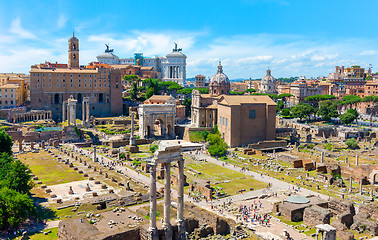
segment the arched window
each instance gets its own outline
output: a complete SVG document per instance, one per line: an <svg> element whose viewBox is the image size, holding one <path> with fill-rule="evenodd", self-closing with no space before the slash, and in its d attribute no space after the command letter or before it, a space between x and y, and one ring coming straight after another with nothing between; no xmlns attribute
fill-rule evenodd
<svg viewBox="0 0 378 240"><path fill-rule="evenodd" d="M104 99L103 100L103 95L101 92L99 95L99 101L98 99L99 103L103 103Z"/></svg>
<svg viewBox="0 0 378 240"><path fill-rule="evenodd" d="M73 44L73 50L76 50L76 44Z"/></svg>
<svg viewBox="0 0 378 240"><path fill-rule="evenodd" d="M55 104L59 104L60 103L59 98L59 94L55 94L54 98L54 102Z"/></svg>
<svg viewBox="0 0 378 240"><path fill-rule="evenodd" d="M73 58L75 61L76 58L76 54L73 54Z"/></svg>

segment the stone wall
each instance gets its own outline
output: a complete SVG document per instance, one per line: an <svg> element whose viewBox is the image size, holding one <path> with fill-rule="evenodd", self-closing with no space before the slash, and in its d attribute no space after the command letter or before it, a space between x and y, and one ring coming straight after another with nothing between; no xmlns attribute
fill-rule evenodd
<svg viewBox="0 0 378 240"><path fill-rule="evenodd" d="M330 210L320 207L315 205L307 208L304 210L303 223L308 226L313 227L320 224L329 224L330 222L331 214Z"/></svg>

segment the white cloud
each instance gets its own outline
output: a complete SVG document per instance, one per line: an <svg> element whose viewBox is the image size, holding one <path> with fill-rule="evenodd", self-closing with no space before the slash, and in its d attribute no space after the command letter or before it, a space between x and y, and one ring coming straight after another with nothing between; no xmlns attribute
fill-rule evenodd
<svg viewBox="0 0 378 240"><path fill-rule="evenodd" d="M57 21L57 28L60 29L64 28L66 25L68 19L64 14L60 14Z"/></svg>
<svg viewBox="0 0 378 240"><path fill-rule="evenodd" d="M36 36L32 33L29 31L25 29L21 26L21 19L19 18L17 18L13 20L10 27L9 32L13 33L17 35L21 38L30 39L36 39Z"/></svg>

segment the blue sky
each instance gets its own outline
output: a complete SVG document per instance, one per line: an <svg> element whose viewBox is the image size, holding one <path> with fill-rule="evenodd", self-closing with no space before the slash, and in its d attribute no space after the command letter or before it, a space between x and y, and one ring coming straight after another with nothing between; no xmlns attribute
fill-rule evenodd
<svg viewBox="0 0 378 240"><path fill-rule="evenodd" d="M96 56L105 50L104 43L109 43L119 57L130 57L135 52L143 52L145 56L164 55L172 50L173 42L177 42L188 58L187 76L192 77L198 74L209 76L215 74L218 61L222 60L224 71L230 78L262 78L268 66L272 71L272 75L276 77L302 76L311 77L323 76L333 71L335 65L348 65L357 64L366 67L371 63L374 71L378 71L378 37L376 12L378 5L378 1L323 0L252 0L214 1L210 0L172 1L73 1L18 1L0 0L0 72L28 72L32 64L48 61L67 62L67 42L74 28L76 36L80 39L80 63L85 64L96 60Z"/></svg>

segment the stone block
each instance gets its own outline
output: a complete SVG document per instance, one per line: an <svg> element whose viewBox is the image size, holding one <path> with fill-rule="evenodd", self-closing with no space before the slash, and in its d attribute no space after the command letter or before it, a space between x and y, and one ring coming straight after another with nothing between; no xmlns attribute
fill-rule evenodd
<svg viewBox="0 0 378 240"><path fill-rule="evenodd" d="M320 207L315 205L307 208L304 210L303 223L308 226L313 227L320 224L329 224L330 222L331 214L330 210Z"/></svg>

